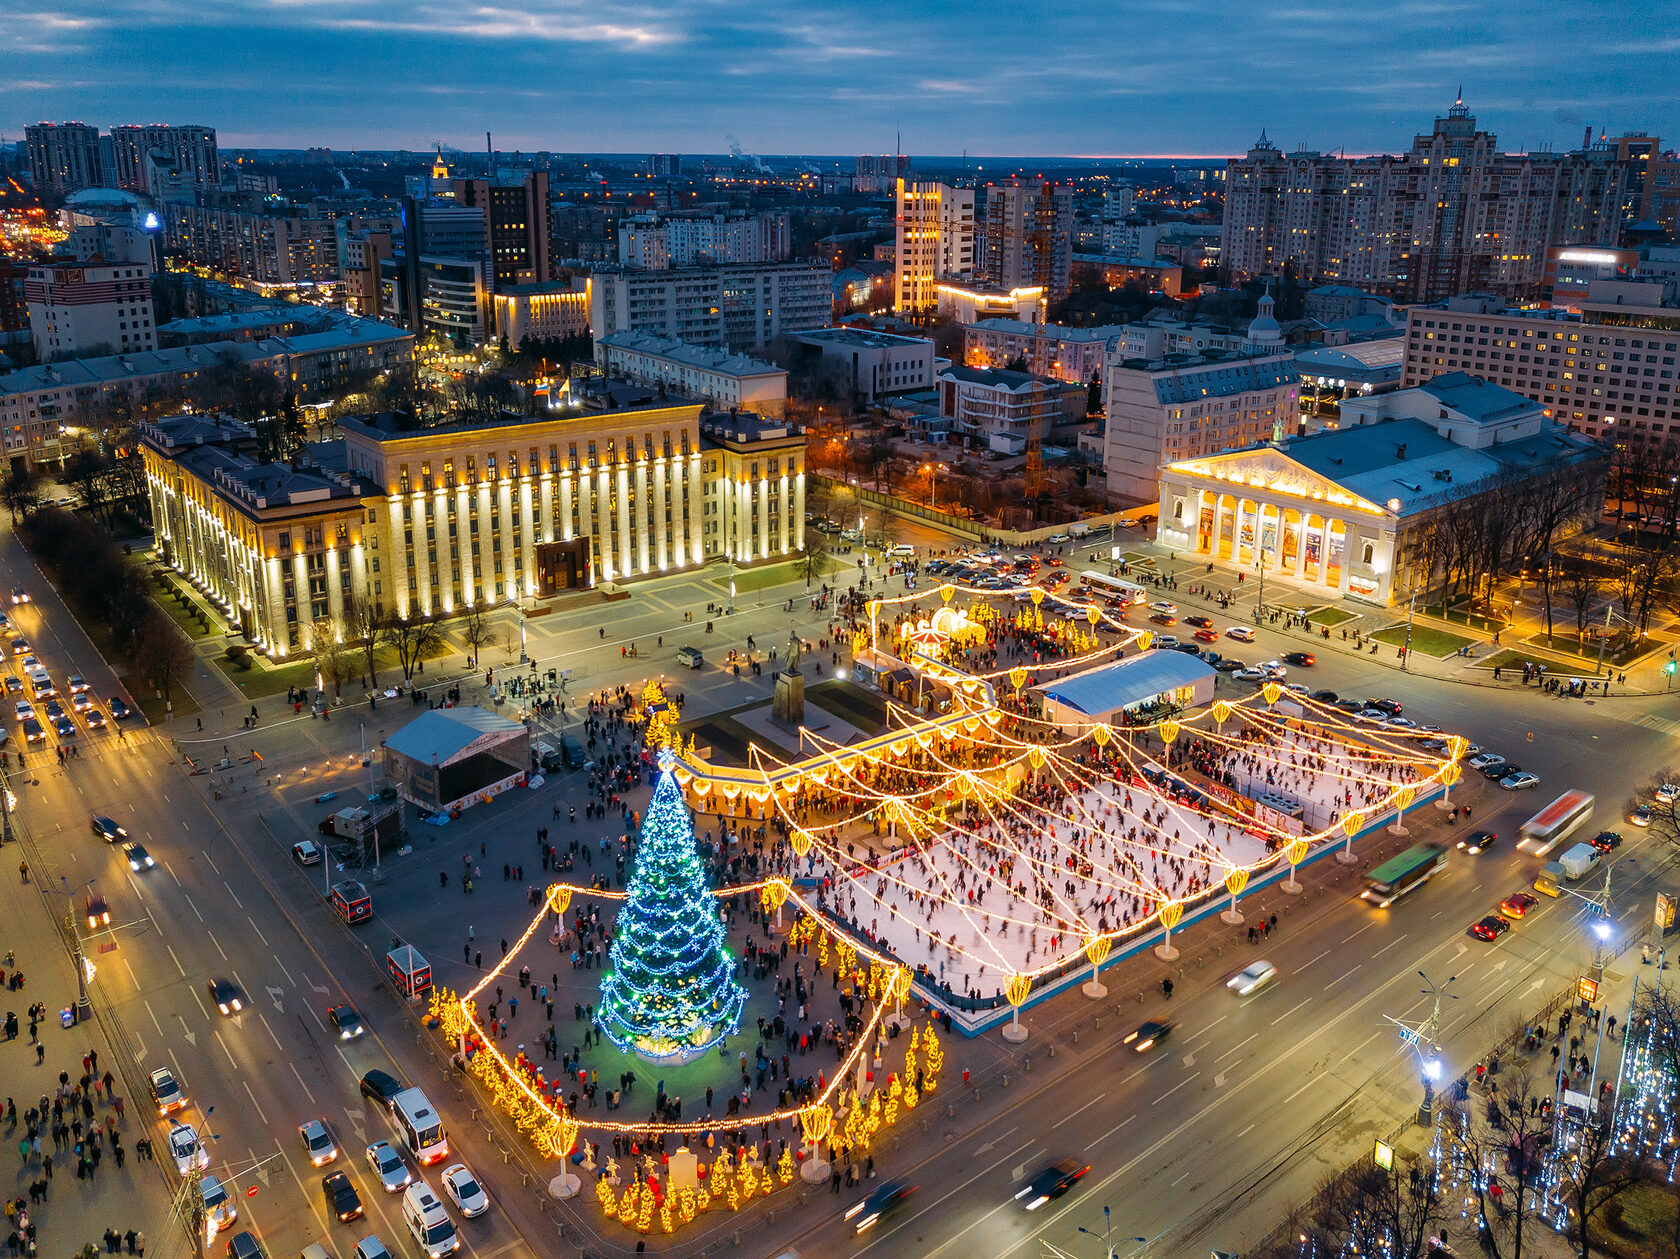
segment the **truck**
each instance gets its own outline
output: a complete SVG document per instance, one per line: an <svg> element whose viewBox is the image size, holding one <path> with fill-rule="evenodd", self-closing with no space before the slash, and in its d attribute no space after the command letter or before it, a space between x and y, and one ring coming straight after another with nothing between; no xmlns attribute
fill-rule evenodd
<svg viewBox="0 0 1680 1259"><path fill-rule="evenodd" d="M1067 533L1074 540L1082 540L1090 536L1092 532L1091 526L1083 522L1076 522L1068 526Z"/></svg>
<svg viewBox="0 0 1680 1259"><path fill-rule="evenodd" d="M1558 864L1562 866L1565 876L1571 881L1578 881L1598 865L1601 855L1598 849L1590 843L1580 843L1572 846L1559 857Z"/></svg>

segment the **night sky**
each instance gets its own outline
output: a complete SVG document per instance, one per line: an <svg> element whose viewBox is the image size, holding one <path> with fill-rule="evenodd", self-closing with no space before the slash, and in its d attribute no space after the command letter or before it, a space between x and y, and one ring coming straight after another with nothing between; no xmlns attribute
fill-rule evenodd
<svg viewBox="0 0 1680 1259"><path fill-rule="evenodd" d="M1471 112L1510 149L1578 146L1584 129L1643 130L1680 142L1680 0L1551 0L1466 4L1455 1L1125 0L1099 4L974 0L831 0L778 6L724 0L173 0L19 0L0 35L0 131L15 140L29 121L198 123L217 127L223 147L427 148L436 140L478 152L489 128L499 150L642 151L844 154L892 151L898 131L909 154L1056 155L1224 155L1245 150L1264 126L1279 146L1397 152L1450 105L1461 81Z"/></svg>

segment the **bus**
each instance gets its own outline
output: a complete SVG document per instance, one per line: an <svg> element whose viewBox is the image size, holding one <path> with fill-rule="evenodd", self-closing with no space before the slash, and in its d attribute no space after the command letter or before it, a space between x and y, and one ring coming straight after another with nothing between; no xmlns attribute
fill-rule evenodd
<svg viewBox="0 0 1680 1259"><path fill-rule="evenodd" d="M1522 837L1517 845L1519 849L1541 856L1546 855L1590 818L1595 802L1592 794L1579 790L1568 790L1524 823L1520 829Z"/></svg>
<svg viewBox="0 0 1680 1259"><path fill-rule="evenodd" d="M1128 605L1143 602L1147 597L1145 592L1140 586L1094 570L1083 570L1079 578L1079 585L1088 591L1124 600Z"/></svg>
<svg viewBox="0 0 1680 1259"><path fill-rule="evenodd" d="M1447 852L1442 844L1426 843L1409 849L1372 870L1366 879L1366 887L1360 897L1385 909L1426 881L1447 862Z"/></svg>
<svg viewBox="0 0 1680 1259"><path fill-rule="evenodd" d="M422 1090L412 1087L401 1092L393 1099L392 1106L398 1127L409 1150L420 1164L425 1165L440 1161L448 1155L447 1139L441 1120Z"/></svg>

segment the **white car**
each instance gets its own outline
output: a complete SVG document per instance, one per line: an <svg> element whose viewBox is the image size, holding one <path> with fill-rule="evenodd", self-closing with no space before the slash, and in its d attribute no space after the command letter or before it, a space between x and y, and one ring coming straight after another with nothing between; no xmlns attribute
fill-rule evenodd
<svg viewBox="0 0 1680 1259"><path fill-rule="evenodd" d="M321 1167L335 1160L338 1155L338 1150L324 1122L320 1120L309 1120L298 1127L300 1143L314 1166Z"/></svg>
<svg viewBox="0 0 1680 1259"><path fill-rule="evenodd" d="M1232 676L1238 680L1260 683L1268 680L1269 675L1265 669L1255 666L1251 666L1236 670Z"/></svg>
<svg viewBox="0 0 1680 1259"><path fill-rule="evenodd" d="M1526 771L1519 771L1500 779L1500 786L1509 791L1515 791L1535 787L1540 781L1537 775Z"/></svg>
<svg viewBox="0 0 1680 1259"><path fill-rule="evenodd" d="M1247 996L1270 984L1277 976L1277 967L1268 961L1258 961L1246 967L1227 981L1227 987L1240 996Z"/></svg>
<svg viewBox="0 0 1680 1259"><path fill-rule="evenodd" d="M20 722L35 715L33 704L26 700L17 700L15 704L15 718Z"/></svg>
<svg viewBox="0 0 1680 1259"><path fill-rule="evenodd" d="M1149 604L1149 611L1154 614L1165 615L1175 615L1178 611L1178 605L1170 601L1155 601Z"/></svg>
<svg viewBox="0 0 1680 1259"><path fill-rule="evenodd" d="M366 1147L366 1159L386 1193L400 1192L412 1184L412 1174L400 1155L387 1141L378 1141Z"/></svg>
<svg viewBox="0 0 1680 1259"><path fill-rule="evenodd" d="M1255 629L1245 626L1231 626L1225 632L1226 637L1243 642L1253 642L1257 635Z"/></svg>
<svg viewBox="0 0 1680 1259"><path fill-rule="evenodd" d="M1376 709L1364 709L1355 714L1356 718L1376 725L1387 725L1390 721L1388 714Z"/></svg>
<svg viewBox="0 0 1680 1259"><path fill-rule="evenodd" d="M191 1175L195 1171L209 1166L209 1156L199 1139L195 1128L188 1124L174 1124L169 1131L169 1146L179 1172L183 1177Z"/></svg>
<svg viewBox="0 0 1680 1259"><path fill-rule="evenodd" d="M465 1164L453 1164L442 1173L442 1183L446 1193L465 1218L475 1218L488 1210L489 1202L487 1195Z"/></svg>
<svg viewBox="0 0 1680 1259"><path fill-rule="evenodd" d="M1275 680L1281 680L1287 677L1287 668L1278 659L1260 662L1256 667L1267 672L1268 676Z"/></svg>
<svg viewBox="0 0 1680 1259"><path fill-rule="evenodd" d="M1657 787L1654 793L1654 798L1661 803L1671 803L1680 797L1680 786L1672 783L1663 783Z"/></svg>
<svg viewBox="0 0 1680 1259"><path fill-rule="evenodd" d="M1417 724L1410 719L1402 716L1390 717L1387 724L1393 727L1404 729L1417 729Z"/></svg>
<svg viewBox="0 0 1680 1259"><path fill-rule="evenodd" d="M1064 533L1058 533L1048 536L1047 543L1054 545L1061 545L1071 541L1070 536Z"/></svg>
<svg viewBox="0 0 1680 1259"><path fill-rule="evenodd" d="M1469 759L1467 763L1470 768L1480 771L1506 764L1506 758L1496 753L1484 752Z"/></svg>
<svg viewBox="0 0 1680 1259"><path fill-rule="evenodd" d="M303 840L293 845L292 851L295 861L301 866L310 866L320 863L322 859L322 848L312 840Z"/></svg>

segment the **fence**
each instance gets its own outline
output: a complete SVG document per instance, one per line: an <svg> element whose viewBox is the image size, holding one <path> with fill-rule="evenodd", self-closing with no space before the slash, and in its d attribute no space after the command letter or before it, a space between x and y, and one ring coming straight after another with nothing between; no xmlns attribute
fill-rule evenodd
<svg viewBox="0 0 1680 1259"><path fill-rule="evenodd" d="M857 496L860 506L890 513L901 518L920 520L943 530L975 540L1019 547L1037 545L1054 535L1067 532L1071 524L1079 524L1093 531L1118 528L1120 520L1135 517L1136 512L1116 512L1075 522L1053 524L1032 530L1014 530L992 527L983 522L960 516L896 496L845 483L817 473L809 473L808 477L813 490L845 489Z"/></svg>

